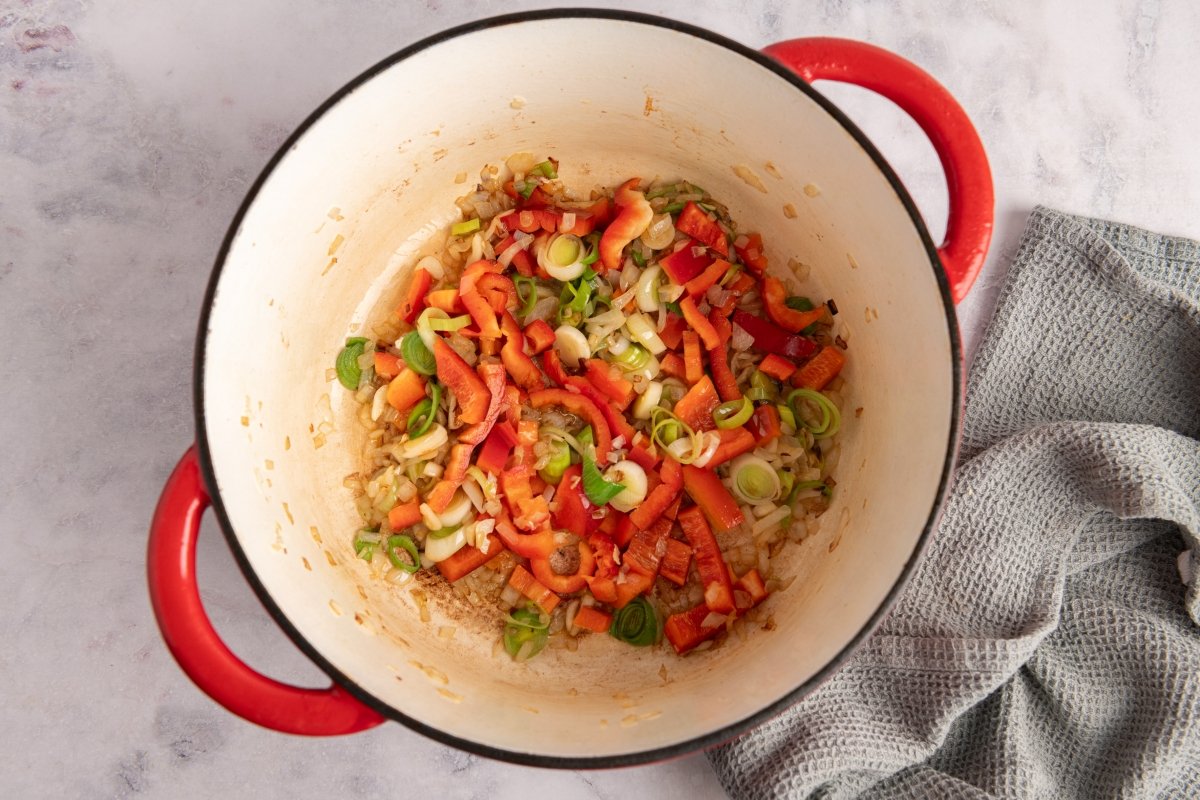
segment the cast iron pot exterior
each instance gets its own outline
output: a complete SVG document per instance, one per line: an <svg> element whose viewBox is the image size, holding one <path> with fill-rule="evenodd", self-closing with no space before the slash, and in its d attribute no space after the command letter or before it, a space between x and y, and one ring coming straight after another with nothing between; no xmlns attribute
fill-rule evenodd
<svg viewBox="0 0 1200 800"><path fill-rule="evenodd" d="M349 83L310 117L267 165L235 219L217 260L201 318L196 361L197 440L169 479L152 524L148 565L152 601L165 641L190 679L232 712L272 729L307 735L351 734L392 718L439 741L482 755L530 765L577 768L644 763L720 743L793 704L836 670L883 616L918 560L933 527L952 471L961 401L961 355L953 303L965 295L983 262L992 229L992 187L986 159L971 122L943 88L913 65L873 46L833 39L793 39L758 53L710 32L661 18L611 11L561 10L503 16L456 28L402 50ZM838 491L819 533L779 555L780 572L798 579L767 601L775 630L751 626L721 647L679 659L668 648L636 650L599 636L584 637L577 652L549 651L523 666L492 655L497 632L487 615L463 614L463 603L439 602L437 586L424 587L432 620L424 624L414 592L375 579L350 546L358 521L343 477L358 471L364 436L351 395L324 377L344 337L360 333L394 306L408 272L435 232L457 217L453 199L469 190L480 167L522 150L556 155L568 186L611 185L632 175L691 178L725 201L745 229L763 231L773 271L786 276L789 257L811 266L813 294L837 299L840 327L850 344ZM334 681L328 689L302 689L277 682L250 669L222 644L201 607L193 566L200 515L210 503L247 579L287 635ZM942 159L951 196L947 240L936 249L902 184L861 132L806 82L821 79L851 81L890 97L920 124ZM740 165L760 176L761 190L734 174Z"/></svg>

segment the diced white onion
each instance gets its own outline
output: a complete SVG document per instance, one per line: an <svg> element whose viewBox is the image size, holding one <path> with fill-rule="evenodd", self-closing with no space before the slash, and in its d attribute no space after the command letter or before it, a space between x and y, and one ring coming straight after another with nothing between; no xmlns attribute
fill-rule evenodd
<svg viewBox="0 0 1200 800"><path fill-rule="evenodd" d="M692 464L699 468L705 468L719 447L721 440L719 435L712 431L708 431L700 434L703 440L700 453Z"/></svg>
<svg viewBox="0 0 1200 800"><path fill-rule="evenodd" d="M442 425L435 425L430 431L419 437L408 441L403 444L402 457L407 458L416 458L434 452L448 442L448 433Z"/></svg>
<svg viewBox="0 0 1200 800"><path fill-rule="evenodd" d="M446 527L442 522L439 514L432 509L427 503L420 503L419 509L424 523L430 530L437 530Z"/></svg>
<svg viewBox="0 0 1200 800"><path fill-rule="evenodd" d="M571 211L565 211L562 215L560 225L560 230L565 231L571 231L575 226L577 219L576 213Z"/></svg>
<svg viewBox="0 0 1200 800"><path fill-rule="evenodd" d="M653 354L657 355L665 351L667 347L658 334L653 323L643 313L636 313L627 318L626 325L633 340L641 344Z"/></svg>
<svg viewBox="0 0 1200 800"><path fill-rule="evenodd" d="M434 563L440 562L448 558L467 544L466 532L462 526L453 533L447 536L440 538L427 537L424 544L424 556Z"/></svg>
<svg viewBox="0 0 1200 800"><path fill-rule="evenodd" d="M731 346L733 350L737 352L748 350L753 345L754 337L734 322L732 326Z"/></svg>
<svg viewBox="0 0 1200 800"><path fill-rule="evenodd" d="M638 398L634 405L633 412L634 418L645 420L650 418L653 409L658 406L662 396L662 383L655 381L648 381L644 392Z"/></svg>
<svg viewBox="0 0 1200 800"><path fill-rule="evenodd" d="M388 386L380 386L375 392L372 400L371 413L371 417L372 421L377 421L382 414L386 406L386 396Z"/></svg>
<svg viewBox="0 0 1200 800"><path fill-rule="evenodd" d="M461 524L471 509L470 499L464 491L456 491L447 507L439 515L442 528Z"/></svg>
<svg viewBox="0 0 1200 800"><path fill-rule="evenodd" d="M641 275L641 271L636 264L631 258L627 258L623 267L620 277L620 285L622 289L626 289L637 284Z"/></svg>
<svg viewBox="0 0 1200 800"><path fill-rule="evenodd" d="M555 339L554 348L565 365L573 369L578 367L581 360L591 357L591 349L585 336L576 328L565 324L555 330Z"/></svg>
<svg viewBox="0 0 1200 800"><path fill-rule="evenodd" d="M701 628L710 628L724 625L728 615L713 612L709 612L701 622Z"/></svg>
<svg viewBox="0 0 1200 800"><path fill-rule="evenodd" d="M477 512L483 511L484 505L484 497L482 491L475 481L468 480L463 483L461 489L468 497Z"/></svg>
<svg viewBox="0 0 1200 800"><path fill-rule="evenodd" d="M476 233L472 239L470 255L466 263L470 264L480 260L483 256L484 252L484 240L480 233Z"/></svg>
<svg viewBox="0 0 1200 800"><path fill-rule="evenodd" d="M507 268L511 263L512 259L524 249L519 241L515 241L510 245L499 255L497 260L502 266Z"/></svg>
<svg viewBox="0 0 1200 800"><path fill-rule="evenodd" d="M444 276L444 267L440 259L431 255L427 255L420 259L417 265L418 268L423 269L430 274L434 281L440 281Z"/></svg>
<svg viewBox="0 0 1200 800"><path fill-rule="evenodd" d="M675 234L675 228L670 214L664 213L653 216L646 230L640 237L643 244L653 250L662 250L673 242Z"/></svg>
<svg viewBox="0 0 1200 800"><path fill-rule="evenodd" d="M648 481L644 469L637 463L628 460L618 462L605 471L606 480L622 484L625 488L610 501L610 505L616 510L627 513L633 511L638 505L644 501L648 490Z"/></svg>
<svg viewBox="0 0 1200 800"><path fill-rule="evenodd" d="M661 267L656 264L643 271L637 283L636 292L637 305L643 312L653 312L660 310L659 289L660 277L662 273Z"/></svg>
<svg viewBox="0 0 1200 800"><path fill-rule="evenodd" d="M787 506L781 506L774 512L754 523L751 531L752 535L757 536L761 533L777 526L791 513L791 509Z"/></svg>
<svg viewBox="0 0 1200 800"><path fill-rule="evenodd" d="M416 325L417 331L426 347L432 351L434 347L434 340L438 337L438 333L432 330L430 326L430 319L436 318L443 319L449 319L450 315L445 311L439 308L433 307L426 307L418 317Z"/></svg>

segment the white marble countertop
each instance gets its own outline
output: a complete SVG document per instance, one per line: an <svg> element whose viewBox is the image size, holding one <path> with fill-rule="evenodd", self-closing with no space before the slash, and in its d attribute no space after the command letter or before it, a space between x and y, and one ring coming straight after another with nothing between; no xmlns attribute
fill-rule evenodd
<svg viewBox="0 0 1200 800"><path fill-rule="evenodd" d="M432 0L418 4L263 0L252 3L12 1L0 5L0 213L0 360L4 375L0 396L0 633L8 644L0 655L0 797L505 797L720 798L724 794L701 754L635 770L580 773L532 770L484 760L440 746L396 724L338 740L306 740L263 731L224 712L191 685L169 657L151 617L143 575L147 521L167 473L192 438L191 355L204 287L222 236L252 179L295 125L350 77L406 44L462 21L546 4ZM969 352L974 347L1029 210L1035 202L1200 238L1200 108L1194 83L1200 71L1200 7L1188 0L974 3L958 0L790 4L752 0L736 13L715 0L626 4L707 27L754 46L800 35L838 35L868 40L914 60L944 82L973 117L990 155L996 186L996 236L982 281L960 309ZM322 678L269 620L241 576L213 522L202 530L199 559L204 598L222 635L249 663L278 678L318 685ZM898 169L939 238L946 213L945 189L935 155L913 125L886 102L854 88L820 86L864 128Z"/></svg>

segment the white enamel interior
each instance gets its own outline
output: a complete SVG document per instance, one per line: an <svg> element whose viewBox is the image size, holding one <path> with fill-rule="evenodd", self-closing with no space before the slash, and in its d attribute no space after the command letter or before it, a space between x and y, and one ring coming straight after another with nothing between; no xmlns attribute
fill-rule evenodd
<svg viewBox="0 0 1200 800"><path fill-rule="evenodd" d="M823 669L862 630L897 581L930 518L950 443L953 396L952 347L945 309L919 232L883 173L849 133L813 100L768 69L717 44L653 24L568 17L492 27L441 42L389 67L336 103L281 160L249 208L224 265L210 318L202 377L206 431L219 493L246 558L278 607L309 643L347 678L402 714L463 740L519 754L567 757L618 756L674 745L737 723L788 694ZM357 520L343 477L357 470L363 436L350 395L325 377L344 338L393 306L415 250L457 213L451 201L471 187L454 180L523 149L557 156L566 182L584 189L634 176L693 179L727 202L744 228L762 230L774 270L794 256L812 268L806 292L837 300L841 330L850 342L846 423L836 497L819 535L785 552L779 572L801 577L767 602L776 627L680 660L666 647L639 651L600 635L585 639L577 653L547 653L524 666L491 655L498 628L451 618L435 601L430 625L421 624L411 592L372 580L349 546ZM327 418L336 428L321 448L314 447L314 428ZM734 175L739 164L760 176L765 193ZM437 637L442 624L458 628L452 640Z"/></svg>

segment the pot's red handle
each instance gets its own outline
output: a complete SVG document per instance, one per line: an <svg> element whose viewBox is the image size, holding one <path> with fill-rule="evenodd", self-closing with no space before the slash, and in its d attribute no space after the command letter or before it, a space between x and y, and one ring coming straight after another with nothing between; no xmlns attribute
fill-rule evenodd
<svg viewBox="0 0 1200 800"><path fill-rule="evenodd" d="M956 303L966 297L984 262L993 230L994 194L988 161L978 134L963 109L943 86L914 64L886 50L861 42L836 38L815 37L789 40L766 47L763 51L797 73L804 81L830 80L855 84L888 98L909 115L928 136L941 161L946 176L949 199L949 212L945 239L938 251Z"/></svg>
<svg viewBox="0 0 1200 800"><path fill-rule="evenodd" d="M260 725L281 732L313 736L338 735L361 731L382 723L383 718L335 684L326 689L307 689L287 685L259 674L234 655L219 638L202 606L195 573L196 544L202 513L209 504L194 445L183 456L166 483L151 524L148 553L148 579L153 609L166 643L184 672L199 688L231 712Z"/></svg>

